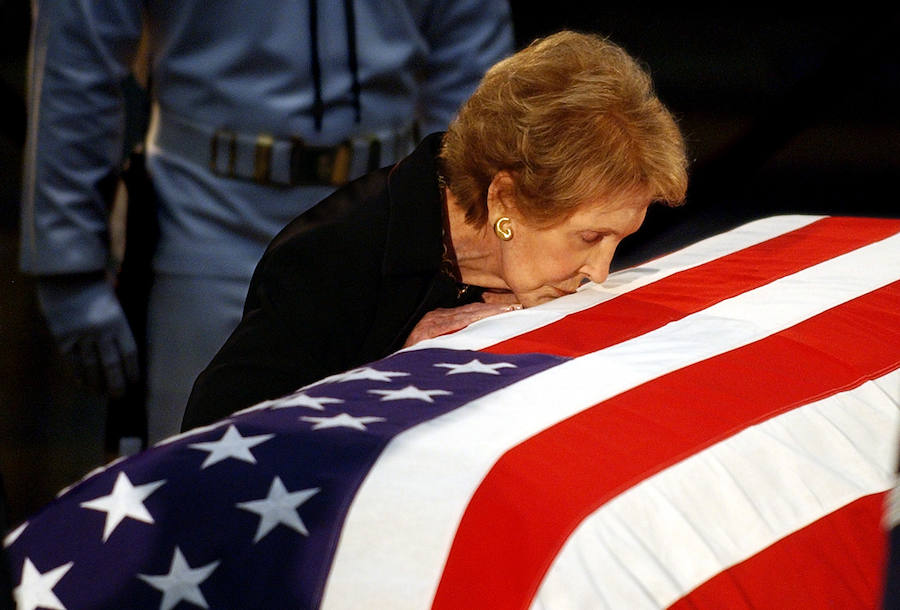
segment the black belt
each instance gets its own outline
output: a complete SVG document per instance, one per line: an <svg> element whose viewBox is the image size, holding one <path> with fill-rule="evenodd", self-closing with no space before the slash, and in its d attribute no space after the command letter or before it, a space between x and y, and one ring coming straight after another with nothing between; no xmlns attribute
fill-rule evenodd
<svg viewBox="0 0 900 610"><path fill-rule="evenodd" d="M341 185L349 180L350 161L353 150L349 140L329 147L307 145L300 137L288 139L289 156L287 180L274 180L272 172L275 138L268 134L258 134L253 147L253 176L240 174L237 169L238 139L234 131L219 129L209 138L209 168L215 174L230 178L251 178L259 184L312 185ZM380 163L380 144L374 139L370 144L366 171L377 169Z"/></svg>
<svg viewBox="0 0 900 610"><path fill-rule="evenodd" d="M415 144L413 127L383 132L370 137L349 139L333 146L309 145L299 137L281 138L266 134L247 134L228 129L213 129L160 110L157 105L154 109L150 135L151 142L162 150L182 157L209 168L215 174L223 177L250 180L260 184L289 186L310 185L323 185L338 186L359 175L375 170L381 166L384 146L393 146L394 157L404 154Z"/></svg>

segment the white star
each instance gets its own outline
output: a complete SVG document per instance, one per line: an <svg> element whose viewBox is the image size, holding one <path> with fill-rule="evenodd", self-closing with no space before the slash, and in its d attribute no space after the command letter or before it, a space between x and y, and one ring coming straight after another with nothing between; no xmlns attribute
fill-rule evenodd
<svg viewBox="0 0 900 610"><path fill-rule="evenodd" d="M219 441L190 444L189 447L210 452L200 468L202 469L229 458L233 458L256 465L256 460L249 449L274 438L274 434L243 437L232 423Z"/></svg>
<svg viewBox="0 0 900 610"><path fill-rule="evenodd" d="M301 421L316 422L311 429L315 430L340 427L345 427L352 428L364 431L367 430L365 424L377 422L386 420L381 417L369 416L355 417L346 413L342 413L331 417L300 417Z"/></svg>
<svg viewBox="0 0 900 610"><path fill-rule="evenodd" d="M236 411L231 414L230 418L234 418L235 416L239 416L259 411L264 410L270 409L278 400L264 400L264 401L257 403L243 409Z"/></svg>
<svg viewBox="0 0 900 610"><path fill-rule="evenodd" d="M292 407L307 407L316 410L325 410L323 405L328 404L343 403L344 401L340 399L327 397L311 397L302 392L298 392L273 401L273 408L278 409Z"/></svg>
<svg viewBox="0 0 900 610"><path fill-rule="evenodd" d="M497 369L504 368L518 368L514 364L506 362L500 362L493 364L487 364L483 363L477 359L474 359L468 363L464 364L438 363L433 366L451 369L446 373L449 375L467 373L479 373L495 375L500 375Z"/></svg>
<svg viewBox="0 0 900 610"><path fill-rule="evenodd" d="M405 372L381 371L368 367L362 367L332 376L322 380L320 383L327 381L344 382L359 380L385 381L390 382L393 377L398 377L407 376L410 374Z"/></svg>
<svg viewBox="0 0 900 610"><path fill-rule="evenodd" d="M402 389L398 390L368 390L369 393L382 395L381 401L388 401L408 399L420 400L432 403L435 401L431 398L434 395L449 395L453 393L443 390L422 390L412 385L409 385Z"/></svg>
<svg viewBox="0 0 900 610"><path fill-rule="evenodd" d="M297 513L297 508L321 490L317 488L311 488L289 493L284 486L280 478L276 476L271 485L267 497L263 499L239 503L236 507L260 514L260 520L254 540L255 544L279 524L283 524L306 536L309 532Z"/></svg>
<svg viewBox="0 0 900 610"><path fill-rule="evenodd" d="M230 419L239 416L263 410L270 409L276 401L274 400L265 400L240 410L233 412L229 418ZM188 432L194 432L192 430Z"/></svg>
<svg viewBox="0 0 900 610"><path fill-rule="evenodd" d="M324 410L323 405L333 403L340 403L344 402L343 400L329 397L311 397L302 392L298 392L282 397L276 399L266 400L252 406L236 412L232 415L241 415L262 410L271 409L277 409L293 407L306 407L318 410Z"/></svg>
<svg viewBox="0 0 900 610"><path fill-rule="evenodd" d="M8 533L5 537L3 543L3 547L8 547L12 545L26 529L29 523L26 521L13 530Z"/></svg>
<svg viewBox="0 0 900 610"><path fill-rule="evenodd" d="M102 541L106 542L119 523L127 517L150 524L155 522L143 504L144 500L165 483L165 479L158 481L134 487L124 472L119 472L112 491L109 495L103 496L90 501L81 503L82 507L107 513Z"/></svg>
<svg viewBox="0 0 900 610"><path fill-rule="evenodd" d="M216 561L198 568L191 568L177 545L168 573L164 575L151 575L137 574L139 578L163 593L160 610L169 610L174 607L182 600L187 601L203 608L208 608L207 603L199 587L210 575L216 568L220 562Z"/></svg>
<svg viewBox="0 0 900 610"><path fill-rule="evenodd" d="M41 574L36 568L29 558L26 558L23 567L21 580L19 585L13 592L13 596L17 603L18 610L33 610L37 608L42 608L54 610L66 610L52 590L73 565L73 561Z"/></svg>

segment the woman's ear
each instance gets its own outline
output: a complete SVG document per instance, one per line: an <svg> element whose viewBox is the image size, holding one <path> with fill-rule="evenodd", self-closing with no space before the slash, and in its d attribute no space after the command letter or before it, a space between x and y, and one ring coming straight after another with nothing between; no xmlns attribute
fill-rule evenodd
<svg viewBox="0 0 900 610"><path fill-rule="evenodd" d="M496 218L504 216L510 217L515 214L517 207L516 189L514 179L511 173L505 170L501 170L495 174L488 188L487 197L488 220L492 222Z"/></svg>

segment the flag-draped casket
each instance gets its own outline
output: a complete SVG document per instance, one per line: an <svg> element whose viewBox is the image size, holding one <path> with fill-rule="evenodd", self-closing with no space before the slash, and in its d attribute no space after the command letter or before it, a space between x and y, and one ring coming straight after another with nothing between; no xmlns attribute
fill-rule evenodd
<svg viewBox="0 0 900 610"><path fill-rule="evenodd" d="M883 519L895 476L900 415L900 220L779 215L759 220L631 269L548 304L495 317L248 409L218 424L184 434L91 474L7 535L5 543L21 608L501 608L769 608L874 607L881 600L887 539Z"/></svg>

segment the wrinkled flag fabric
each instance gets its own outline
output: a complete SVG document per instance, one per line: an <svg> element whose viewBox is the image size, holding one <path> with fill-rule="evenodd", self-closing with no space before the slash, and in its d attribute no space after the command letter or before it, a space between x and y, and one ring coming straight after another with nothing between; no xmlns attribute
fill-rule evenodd
<svg viewBox="0 0 900 610"><path fill-rule="evenodd" d="M90 474L5 536L19 608L283 608L468 609L874 607L882 597L888 525L883 524L887 493L895 485L900 411L900 220L809 216L779 216L756 221L631 269L547 304L498 316L247 409L217 424L186 433Z"/></svg>

